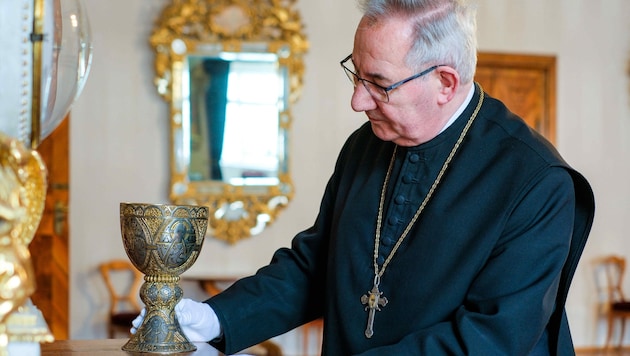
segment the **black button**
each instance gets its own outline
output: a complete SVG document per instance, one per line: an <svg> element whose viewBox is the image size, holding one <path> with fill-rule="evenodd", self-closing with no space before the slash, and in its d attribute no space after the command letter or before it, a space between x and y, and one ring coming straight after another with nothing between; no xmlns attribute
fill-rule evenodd
<svg viewBox="0 0 630 356"><path fill-rule="evenodd" d="M414 153L409 156L409 161L412 163L416 163L420 161L420 157L419 155Z"/></svg>
<svg viewBox="0 0 630 356"><path fill-rule="evenodd" d="M416 181L413 175L409 174L407 174L403 176L403 182L407 184L412 183L414 183Z"/></svg>
<svg viewBox="0 0 630 356"><path fill-rule="evenodd" d="M399 205L405 204L406 200L405 196L401 195L398 195L395 199L395 203Z"/></svg>
<svg viewBox="0 0 630 356"><path fill-rule="evenodd" d="M395 217L392 217L388 218L388 223L390 226L397 225L399 223L399 219Z"/></svg>
<svg viewBox="0 0 630 356"><path fill-rule="evenodd" d="M394 240L389 237L385 237L381 239L381 244L386 247L390 247L391 246L394 244Z"/></svg>

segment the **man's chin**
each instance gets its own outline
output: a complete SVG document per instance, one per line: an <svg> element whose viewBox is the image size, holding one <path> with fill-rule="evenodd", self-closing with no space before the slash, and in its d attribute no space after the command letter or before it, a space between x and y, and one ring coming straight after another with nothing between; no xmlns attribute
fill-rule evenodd
<svg viewBox="0 0 630 356"><path fill-rule="evenodd" d="M373 132L376 136L382 140L387 141L391 141L396 137L393 133L389 126L383 123L378 121L370 120L371 127Z"/></svg>

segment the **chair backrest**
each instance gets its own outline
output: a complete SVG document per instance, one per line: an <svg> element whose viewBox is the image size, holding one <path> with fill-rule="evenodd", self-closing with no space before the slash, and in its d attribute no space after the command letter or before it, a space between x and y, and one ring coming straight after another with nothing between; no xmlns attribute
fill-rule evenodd
<svg viewBox="0 0 630 356"><path fill-rule="evenodd" d="M104 280L110 296L110 316L118 312L127 311L134 311L138 312L142 309L138 300L140 286L143 280L143 274L135 268L131 262L126 260L113 260L101 264L99 267L100 272ZM118 275L125 275L126 279L125 283L115 283L119 281Z"/></svg>
<svg viewBox="0 0 630 356"><path fill-rule="evenodd" d="M606 276L608 303L616 302L625 300L622 284L626 265L626 259L620 256L613 255L602 258L601 265Z"/></svg>

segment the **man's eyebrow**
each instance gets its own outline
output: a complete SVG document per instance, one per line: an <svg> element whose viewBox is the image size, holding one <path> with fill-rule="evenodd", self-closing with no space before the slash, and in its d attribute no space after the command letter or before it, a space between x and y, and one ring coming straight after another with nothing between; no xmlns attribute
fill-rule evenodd
<svg viewBox="0 0 630 356"><path fill-rule="evenodd" d="M361 73L358 66L354 63L353 59L351 59L352 62L355 69L355 70L360 77L367 77L363 79L376 80L386 82L386 81L390 81L392 80L380 73L374 72Z"/></svg>
<svg viewBox="0 0 630 356"><path fill-rule="evenodd" d="M368 76L374 80L385 81L391 81L391 80L380 73L367 73Z"/></svg>

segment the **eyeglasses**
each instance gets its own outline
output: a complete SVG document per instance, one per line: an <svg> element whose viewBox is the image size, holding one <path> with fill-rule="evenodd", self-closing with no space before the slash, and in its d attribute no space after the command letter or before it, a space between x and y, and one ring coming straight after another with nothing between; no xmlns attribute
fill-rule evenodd
<svg viewBox="0 0 630 356"><path fill-rule="evenodd" d="M387 103L389 100L389 92L414 79L424 76L439 67L444 65L436 65L393 84L387 87L384 87L372 81L362 78L354 71L354 67L351 62L347 62L352 58L352 53L340 62L340 63L345 73L355 88L360 81L375 100ZM348 67L352 65L352 69Z"/></svg>

